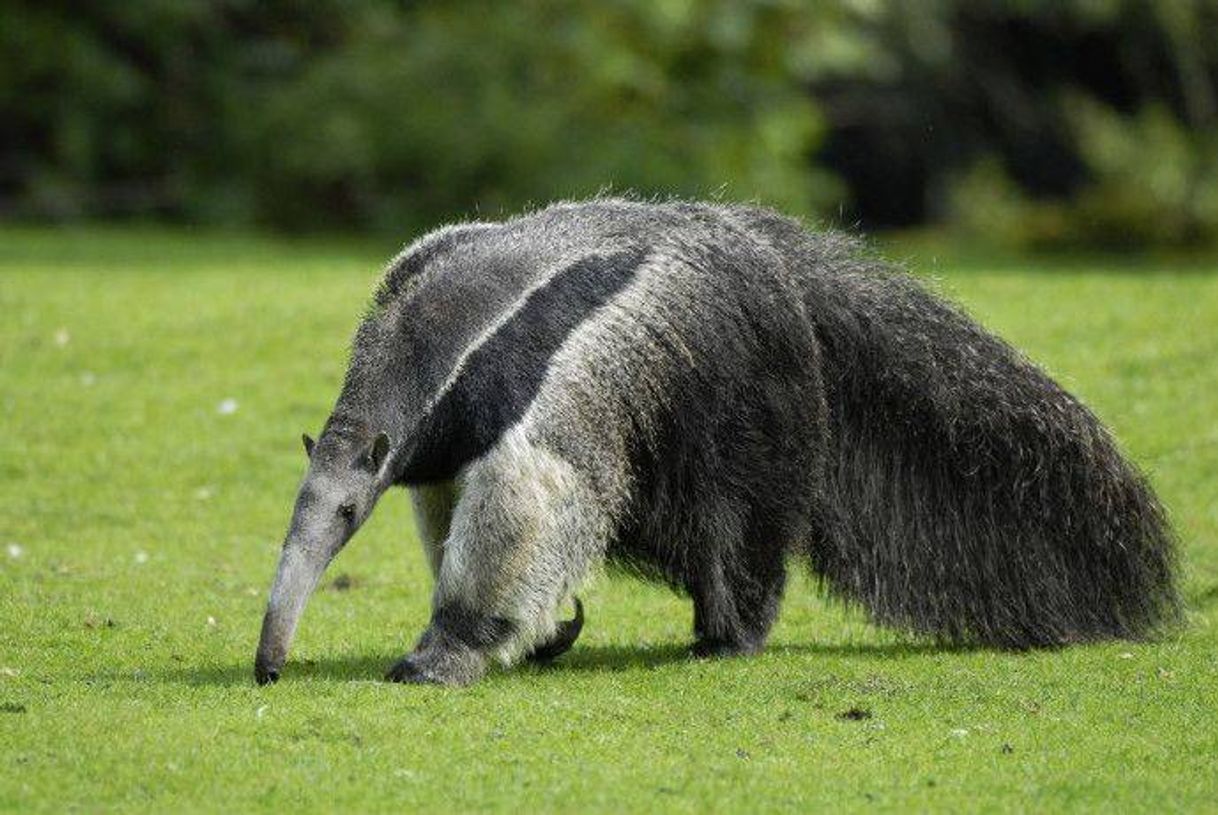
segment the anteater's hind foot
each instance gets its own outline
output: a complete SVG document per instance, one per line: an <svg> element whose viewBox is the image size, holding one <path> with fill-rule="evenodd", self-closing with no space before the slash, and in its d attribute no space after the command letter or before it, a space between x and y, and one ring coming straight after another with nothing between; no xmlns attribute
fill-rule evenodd
<svg viewBox="0 0 1218 815"><path fill-rule="evenodd" d="M754 655L761 652L764 647L764 641L729 640L704 637L694 642L690 649L690 653L694 658L703 659L740 657Z"/></svg>
<svg viewBox="0 0 1218 815"><path fill-rule="evenodd" d="M783 538L771 530L753 527L740 539L706 554L706 562L691 576L689 588L694 604L694 632L696 640L690 649L695 658L714 658L747 656L759 653L763 648L778 611L786 580L785 559L781 548L767 543ZM743 544L743 540L758 541L752 548Z"/></svg>

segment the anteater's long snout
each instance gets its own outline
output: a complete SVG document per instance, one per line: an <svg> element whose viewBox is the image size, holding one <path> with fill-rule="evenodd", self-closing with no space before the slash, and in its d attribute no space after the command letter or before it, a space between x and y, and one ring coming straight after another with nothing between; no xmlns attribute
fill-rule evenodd
<svg viewBox="0 0 1218 815"><path fill-rule="evenodd" d="M279 677L279 670L282 665L282 660L277 663L262 654L261 649L256 657L254 670L255 676L255 680L258 685L265 685L273 683L277 681Z"/></svg>
<svg viewBox="0 0 1218 815"><path fill-rule="evenodd" d="M255 681L262 686L276 681L285 662L301 615L330 559L322 552L288 542L283 550L263 621L254 667Z"/></svg>

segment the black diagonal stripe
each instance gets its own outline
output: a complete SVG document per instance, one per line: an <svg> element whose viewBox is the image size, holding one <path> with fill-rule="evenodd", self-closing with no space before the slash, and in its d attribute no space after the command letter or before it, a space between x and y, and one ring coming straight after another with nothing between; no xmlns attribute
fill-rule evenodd
<svg viewBox="0 0 1218 815"><path fill-rule="evenodd" d="M531 294L522 309L468 356L462 373L424 421L413 441L415 448L406 467L402 480L417 483L452 478L461 466L485 453L527 410L544 380L549 361L569 335L588 317L627 285L644 260L645 250L637 249L612 254L587 256L555 275L546 285Z"/></svg>

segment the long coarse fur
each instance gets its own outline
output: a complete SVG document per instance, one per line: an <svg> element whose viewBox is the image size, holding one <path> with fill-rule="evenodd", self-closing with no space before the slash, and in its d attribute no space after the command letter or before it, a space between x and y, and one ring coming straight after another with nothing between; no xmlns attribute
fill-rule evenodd
<svg viewBox="0 0 1218 815"><path fill-rule="evenodd" d="M501 223L449 227L414 244L393 263L357 336L349 374L302 492L315 508L352 500L361 519L389 483L410 486L437 584L432 626L391 676L412 681L467 682L481 674L481 654L552 653L556 611L596 563L607 558L668 581L692 596L698 654L748 653L761 648L780 604L789 556L800 553L832 593L865 609L876 621L941 639L1019 648L1153 634L1176 618L1175 542L1156 498L1093 413L1036 367L953 306L838 233L816 233L764 209L676 202L661 204L602 199L552 207ZM333 485L347 482L324 462L343 462L377 435L393 441L382 480L344 499Z"/></svg>

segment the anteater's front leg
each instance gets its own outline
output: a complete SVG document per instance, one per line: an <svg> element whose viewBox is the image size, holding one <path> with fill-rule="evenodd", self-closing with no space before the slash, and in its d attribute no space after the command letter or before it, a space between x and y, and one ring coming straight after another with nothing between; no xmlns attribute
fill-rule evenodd
<svg viewBox="0 0 1218 815"><path fill-rule="evenodd" d="M522 430L509 432L493 450L467 470L453 516L435 590L431 623L412 652L392 667L389 680L465 685L482 677L491 658L510 664L538 644L552 640L557 625L555 616L564 598L572 593L589 568L604 552L609 525L587 479L556 454L527 440Z"/></svg>
<svg viewBox="0 0 1218 815"><path fill-rule="evenodd" d="M433 577L438 579L440 567L443 559L443 545L449 534L453 514L459 492L455 480L414 486L410 488L413 511L417 534L423 546Z"/></svg>

